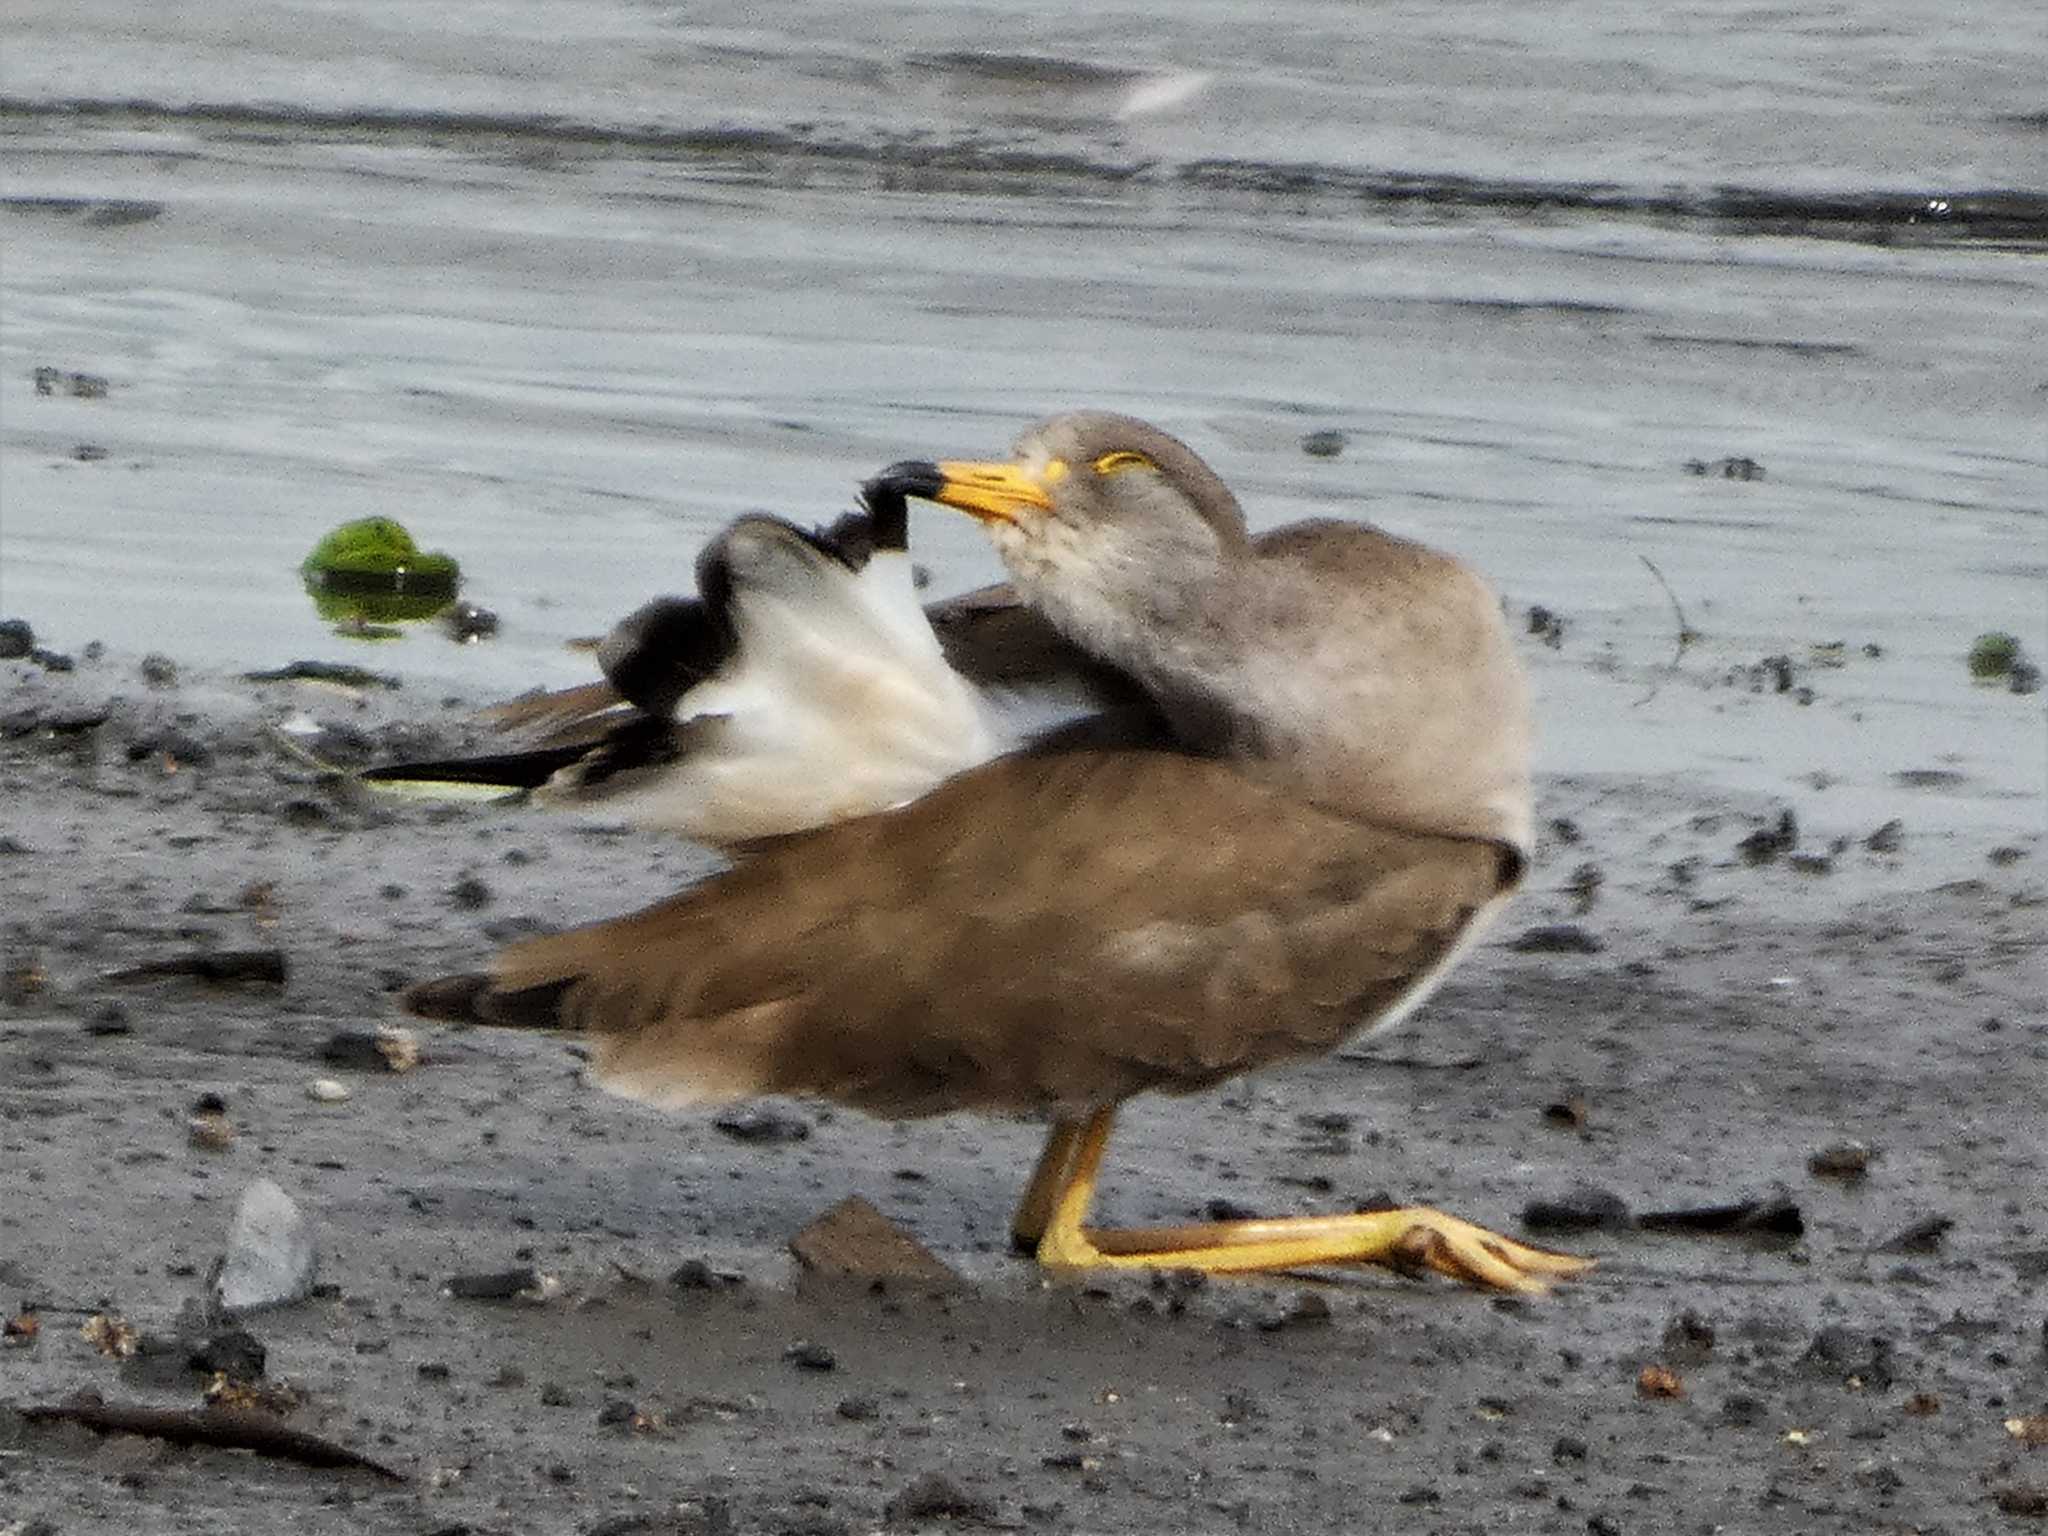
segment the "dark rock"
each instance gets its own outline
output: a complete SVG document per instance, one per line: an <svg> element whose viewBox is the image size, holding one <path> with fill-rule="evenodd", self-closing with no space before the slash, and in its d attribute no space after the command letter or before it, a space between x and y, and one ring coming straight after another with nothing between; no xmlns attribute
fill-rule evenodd
<svg viewBox="0 0 2048 1536"><path fill-rule="evenodd" d="M1633 1223L1627 1204L1613 1192L1592 1185L1578 1185L1560 1200L1531 1201L1522 1212L1522 1225L1532 1231L1624 1230Z"/></svg>
<svg viewBox="0 0 2048 1536"><path fill-rule="evenodd" d="M543 1276L530 1267L502 1271L461 1274L449 1278L442 1287L448 1295L457 1299L480 1300L505 1300L540 1294L544 1286Z"/></svg>
<svg viewBox="0 0 2048 1536"><path fill-rule="evenodd" d="M1594 954L1604 950L1604 941L1576 924L1552 924L1532 927L1513 940L1508 947L1516 953Z"/></svg>
<svg viewBox="0 0 2048 1536"><path fill-rule="evenodd" d="M1739 1428L1751 1428L1763 1423L1769 1415L1767 1405L1760 1399L1752 1395L1735 1394L1724 1400L1721 1410L1722 1423Z"/></svg>
<svg viewBox="0 0 2048 1536"><path fill-rule="evenodd" d="M1335 458L1343 452L1348 440L1344 432L1332 429L1323 429L1304 434L1300 441L1301 450L1308 456L1318 458Z"/></svg>
<svg viewBox="0 0 2048 1536"><path fill-rule="evenodd" d="M631 1427L639 1414L638 1405L628 1399L614 1398L606 1401L597 1414L597 1422L600 1427Z"/></svg>
<svg viewBox="0 0 2048 1536"><path fill-rule="evenodd" d="M2000 1513L2018 1517L2048 1517L2048 1487L2013 1485L1997 1489L1992 1496Z"/></svg>
<svg viewBox="0 0 2048 1536"><path fill-rule="evenodd" d="M178 670L174 661L161 653L152 652L144 656L139 664L138 670L145 683L152 688L173 688L178 682Z"/></svg>
<svg viewBox="0 0 2048 1536"><path fill-rule="evenodd" d="M1274 1332L1304 1327L1316 1327L1328 1325L1333 1318L1327 1299L1318 1291L1304 1289L1296 1292L1281 1312L1266 1315L1258 1320L1257 1327L1261 1332Z"/></svg>
<svg viewBox="0 0 2048 1536"><path fill-rule="evenodd" d="M1432 1505L1441 1503L1442 1495L1434 1486L1424 1484L1411 1486L1396 1495L1396 1503L1409 1506Z"/></svg>
<svg viewBox="0 0 2048 1536"><path fill-rule="evenodd" d="M1567 624L1562 615L1542 605L1532 605L1528 611L1527 622L1528 633L1539 638L1546 647L1555 650L1560 649Z"/></svg>
<svg viewBox="0 0 2048 1536"><path fill-rule="evenodd" d="M1946 1233L1955 1225L1954 1219L1944 1215L1933 1215L1912 1223L1878 1246L1875 1251L1883 1253L1931 1254L1939 1251Z"/></svg>
<svg viewBox="0 0 2048 1536"><path fill-rule="evenodd" d="M850 1422L867 1422L879 1418L881 1409L877 1400L867 1396L853 1396L842 1399L836 1406L835 1413L839 1419Z"/></svg>
<svg viewBox="0 0 2048 1536"><path fill-rule="evenodd" d="M720 1113L713 1121L714 1128L731 1139L752 1144L783 1145L807 1140L811 1134L811 1124L798 1116L763 1106L750 1106Z"/></svg>
<svg viewBox="0 0 2048 1536"><path fill-rule="evenodd" d="M261 1381L266 1371L267 1353L265 1346L245 1329L231 1329L212 1334L191 1350L188 1359L192 1369L208 1372L223 1372L233 1380L247 1382Z"/></svg>
<svg viewBox="0 0 2048 1536"><path fill-rule="evenodd" d="M35 648L34 632L28 622L17 619L0 620L0 660L12 660L25 658L31 655Z"/></svg>
<svg viewBox="0 0 2048 1536"><path fill-rule="evenodd" d="M459 643L472 643L497 636L500 626L498 614L467 602L457 602L442 612L441 622L450 637Z"/></svg>
<svg viewBox="0 0 2048 1536"><path fill-rule="evenodd" d="M954 1480L939 1473L927 1473L915 1478L884 1505L884 1519L892 1525L941 1518L990 1521L996 1513L994 1502L975 1496Z"/></svg>
<svg viewBox="0 0 2048 1536"><path fill-rule="evenodd" d="M676 1290L701 1291L729 1288L743 1284L743 1278L737 1274L715 1270L703 1259L690 1259L682 1262L668 1276L668 1285Z"/></svg>
<svg viewBox="0 0 2048 1536"><path fill-rule="evenodd" d="M422 1380L438 1382L446 1382L452 1379L452 1368L445 1362L429 1361L420 1363L416 1368L416 1374Z"/></svg>
<svg viewBox="0 0 2048 1536"><path fill-rule="evenodd" d="M1666 1326L1662 1338L1662 1353L1664 1358L1675 1365L1694 1366L1704 1363L1711 1354L1716 1340L1715 1329L1694 1311L1687 1309Z"/></svg>
<svg viewBox="0 0 2048 1536"><path fill-rule="evenodd" d="M1811 1154L1808 1161L1808 1169L1814 1176L1856 1182L1867 1176L1871 1163L1881 1154L1861 1141L1849 1140L1824 1147Z"/></svg>
<svg viewBox="0 0 2048 1536"><path fill-rule="evenodd" d="M1864 845L1871 852L1889 854L1898 851L1903 841L1904 823L1900 818L1893 818L1880 826L1863 839Z"/></svg>
<svg viewBox="0 0 2048 1536"><path fill-rule="evenodd" d="M29 653L29 659L42 667L47 671L59 673L68 673L75 670L75 661L69 655L38 646Z"/></svg>
<svg viewBox="0 0 2048 1536"><path fill-rule="evenodd" d="M255 682L307 681L330 683L357 688L380 687L395 690L402 686L401 679L393 675L377 673L357 666L308 660L298 660L276 669L243 673L244 680Z"/></svg>
<svg viewBox="0 0 2048 1536"><path fill-rule="evenodd" d="M1754 866L1770 863L1795 847L1798 841L1798 825L1794 813L1787 809L1782 811L1775 826L1762 829L1752 833L1737 844L1736 851L1745 863Z"/></svg>
<svg viewBox="0 0 2048 1536"><path fill-rule="evenodd" d="M127 760L137 763L146 759L166 759L180 765L202 767L210 765L213 760L213 753L202 741L182 730L169 729L140 736L130 741L126 749Z"/></svg>
<svg viewBox="0 0 2048 1536"><path fill-rule="evenodd" d="M489 904L493 899L493 894L489 886L480 878L472 873L467 873L457 880L448 893L451 903L461 910L477 910Z"/></svg>
<svg viewBox="0 0 2048 1536"><path fill-rule="evenodd" d="M800 1341L784 1351L783 1359L799 1369L817 1372L831 1372L837 1369L836 1355L827 1346L809 1341Z"/></svg>
<svg viewBox="0 0 2048 1536"><path fill-rule="evenodd" d="M1738 1234L1785 1238L1796 1237L1804 1233L1803 1213L1784 1191L1778 1190L1769 1195L1728 1204L1642 1213L1637 1218L1637 1225L1647 1231Z"/></svg>
<svg viewBox="0 0 2048 1536"><path fill-rule="evenodd" d="M1552 1446L1551 1456L1553 1463L1560 1466L1584 1463L1588 1459L1589 1449L1585 1440L1576 1436L1565 1435L1557 1438Z"/></svg>
<svg viewBox="0 0 2048 1536"><path fill-rule="evenodd" d="M1844 1326L1836 1325L1824 1328L1815 1334L1799 1366L1809 1374L1829 1378L1854 1387L1884 1391L1894 1379L1893 1347L1889 1340Z"/></svg>
<svg viewBox="0 0 2048 1536"><path fill-rule="evenodd" d="M121 1004L109 1002L98 1009L86 1020L84 1028L87 1034L96 1037L105 1037L126 1035L132 1032L132 1026L128 1012Z"/></svg>

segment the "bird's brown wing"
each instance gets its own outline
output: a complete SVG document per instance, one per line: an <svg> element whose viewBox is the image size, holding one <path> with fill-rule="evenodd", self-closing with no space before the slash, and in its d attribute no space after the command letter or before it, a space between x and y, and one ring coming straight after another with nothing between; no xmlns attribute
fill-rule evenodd
<svg viewBox="0 0 2048 1536"><path fill-rule="evenodd" d="M908 807L778 842L729 872L635 915L513 945L498 954L489 978L426 984L415 1005L498 1023L557 1025L588 1033L598 1079L615 1092L673 1106L770 1092L816 1095L891 1115L1107 1104L1144 1088L1190 1091L1267 1062L1325 1051L1360 1024L1387 1013L1444 961L1475 915L1501 893L1515 861L1495 845L1356 824L1303 805L1225 763L1156 751L1018 753L957 777Z"/></svg>

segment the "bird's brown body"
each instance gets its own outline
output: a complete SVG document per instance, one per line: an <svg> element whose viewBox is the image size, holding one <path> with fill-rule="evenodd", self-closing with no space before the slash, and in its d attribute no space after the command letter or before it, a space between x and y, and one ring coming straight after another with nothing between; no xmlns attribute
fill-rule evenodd
<svg viewBox="0 0 2048 1536"><path fill-rule="evenodd" d="M638 914L507 947L486 976L430 983L413 998L422 1011L582 1031L599 1081L613 1091L670 1107L772 1092L813 1095L894 1117L962 1110L1049 1112L1058 1127L1016 1226L1053 1263L1191 1262L1214 1268L1380 1259L1412 1228L1441 1246L1450 1226L1346 1228L1352 1248L1272 1249L1233 1225L1132 1236L1079 1227L1113 1106L1143 1090L1186 1093L1276 1062L1327 1052L1353 1033L1400 1018L1431 988L1521 878L1530 826L1524 684L1496 603L1478 579L1450 559L1362 526L1318 522L1250 539L1233 497L1183 444L1128 418L1076 414L1027 433L1014 465L904 465L883 478L984 519L1020 590L1069 642L1136 681L1164 722L1130 732L1079 732L961 773L906 807L773 841L728 871ZM1494 1284L1530 1284L1574 1261L1443 1259L1423 1259Z"/></svg>

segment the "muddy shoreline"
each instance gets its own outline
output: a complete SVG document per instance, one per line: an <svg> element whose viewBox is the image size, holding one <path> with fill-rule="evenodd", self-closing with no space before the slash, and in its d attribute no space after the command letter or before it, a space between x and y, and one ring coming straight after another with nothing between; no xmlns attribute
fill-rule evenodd
<svg viewBox="0 0 2048 1536"><path fill-rule="evenodd" d="M1270 1212L1330 1208L1388 1191L1512 1228L1527 1203L1595 1185L1641 1211L1785 1190L1804 1218L1798 1239L1592 1231L1553 1239L1602 1258L1592 1278L1530 1304L1372 1273L1327 1284L1047 1287L1002 1249L1003 1222L1036 1146L1033 1127L956 1118L900 1128L804 1105L778 1106L805 1134L755 1143L596 1095L561 1041L425 1032L423 1065L403 1075L331 1064L326 1042L397 1018L392 989L517 934L651 899L711 866L700 852L574 816L395 804L327 779L277 745L276 726L313 719L364 756L461 741L464 696L244 680L108 652L64 672L6 661L0 823L9 888L1 1043L0 1301L39 1304L40 1335L0 1358L0 1514L60 1531L577 1531L1161 1530L1948 1531L2019 1528L2048 1463L2005 1425L2048 1408L2048 1146L2039 833L1943 828L1940 794L1899 785L1906 831L1833 851L1826 871L1739 851L1782 813L1778 801L1666 775L1552 775L1539 877L1490 942L1401 1035L1199 1099L1133 1106L1105 1190L1112 1219L1180 1219L1222 1204ZM324 1292L246 1323L301 1404L290 1421L401 1469L405 1483L25 1421L10 1409L91 1389L112 1400L195 1407L205 1379L176 1363L103 1358L77 1330L96 1311L166 1336L201 1290L241 1189L261 1174L287 1188L315 1224ZM863 1194L965 1277L952 1295L873 1294L800 1276L783 1245L845 1194ZM142 963L229 949L281 953L284 983L108 978ZM547 1302L478 1302L444 1294L450 1276L524 1265L560 1283ZM218 1094L234 1136L224 1151L195 1145L187 1124L202 1093ZM906 1492L928 1473L952 1479L967 1513L922 1517ZM1860 1180L1812 1173L1814 1153L1854 1140L1876 1151ZM1933 1217L1953 1223L1906 1253L1885 1243ZM1516 940L1567 923L1599 947ZM1683 1395L1646 1395L1643 1370L1669 1367ZM344 1103L307 1096L318 1076L347 1084Z"/></svg>

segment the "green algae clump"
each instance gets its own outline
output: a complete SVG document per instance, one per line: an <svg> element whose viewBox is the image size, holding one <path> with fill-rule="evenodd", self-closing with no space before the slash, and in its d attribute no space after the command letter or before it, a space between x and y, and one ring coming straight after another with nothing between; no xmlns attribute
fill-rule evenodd
<svg viewBox="0 0 2048 1536"><path fill-rule="evenodd" d="M1971 677L1979 681L1991 681L2008 677L2020 659L2020 643L2016 636L2002 632L1988 632L1978 636L1968 652L1968 666Z"/></svg>
<svg viewBox="0 0 2048 1536"><path fill-rule="evenodd" d="M460 585L459 564L446 553L422 551L404 526L391 518L371 517L345 523L324 536L299 567L307 590L322 618L353 626L414 622L431 618L454 600Z"/></svg>
<svg viewBox="0 0 2048 1536"><path fill-rule="evenodd" d="M390 591L441 589L451 597L459 584L458 562L443 552L423 552L403 525L390 518L370 517L346 523L328 533L302 563L301 572L310 580L317 578L327 583L373 582Z"/></svg>

